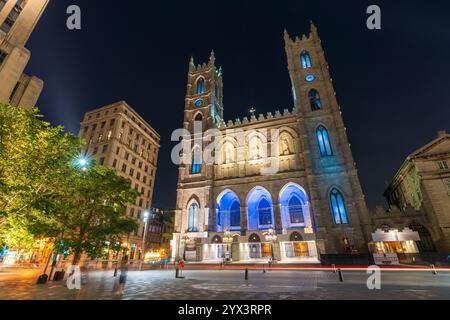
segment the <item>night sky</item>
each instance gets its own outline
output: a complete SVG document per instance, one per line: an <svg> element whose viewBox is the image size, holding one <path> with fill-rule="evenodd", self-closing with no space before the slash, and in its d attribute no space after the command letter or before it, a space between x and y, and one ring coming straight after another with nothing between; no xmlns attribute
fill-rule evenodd
<svg viewBox="0 0 450 320"><path fill-rule="evenodd" d="M170 161L170 152L175 143L170 141L171 131L182 126L184 102L189 58L194 55L196 63L205 62L214 48L217 63L224 70L224 103L226 120L248 115L249 106L255 106L258 114L293 107L283 39L284 27L293 36L308 33L310 19L317 25L328 62L364 191L370 208L385 202L381 194L407 155L434 138L438 130L450 130L450 1L356 1L293 1L160 1L52 0L27 45L33 55L26 71L43 79L46 85L37 106L51 123L64 125L67 130L77 134L84 112L124 99L162 135L153 205L175 207L178 168ZM66 27L66 8L72 4L80 5L82 12L82 31L69 31ZM371 31L366 28L366 7L377 3L382 9L382 30Z"/></svg>

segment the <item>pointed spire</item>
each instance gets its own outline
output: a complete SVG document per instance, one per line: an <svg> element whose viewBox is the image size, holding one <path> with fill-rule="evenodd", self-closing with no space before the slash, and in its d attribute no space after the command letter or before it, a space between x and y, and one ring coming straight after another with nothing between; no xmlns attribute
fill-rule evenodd
<svg viewBox="0 0 450 320"><path fill-rule="evenodd" d="M189 66L189 71L193 71L195 68L194 58L195 57L191 56Z"/></svg>
<svg viewBox="0 0 450 320"><path fill-rule="evenodd" d="M214 50L212 50L210 55L209 62L210 64L214 65L215 61L215 57Z"/></svg>
<svg viewBox="0 0 450 320"><path fill-rule="evenodd" d="M311 19L310 24L310 26L311 34L315 36L317 36L318 35L317 28Z"/></svg>
<svg viewBox="0 0 450 320"><path fill-rule="evenodd" d="M291 40L289 35L285 27L284 32L284 38L285 42L287 42Z"/></svg>

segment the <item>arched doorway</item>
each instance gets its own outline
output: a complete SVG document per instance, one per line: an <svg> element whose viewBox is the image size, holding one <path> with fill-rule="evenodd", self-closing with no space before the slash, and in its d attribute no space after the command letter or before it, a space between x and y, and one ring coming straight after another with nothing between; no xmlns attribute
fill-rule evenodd
<svg viewBox="0 0 450 320"><path fill-rule="evenodd" d="M290 236L290 241L303 241L303 238L300 233L296 232L293 232Z"/></svg>
<svg viewBox="0 0 450 320"><path fill-rule="evenodd" d="M248 240L249 242L249 247L248 245L249 251L249 255L250 259L256 259L261 258L261 243L260 245L261 240L259 236L256 234L251 234Z"/></svg>
<svg viewBox="0 0 450 320"><path fill-rule="evenodd" d="M422 240L416 242L419 252L435 252L436 250L432 237L430 233L427 228L420 224L413 223L408 227L411 229L419 233L420 239Z"/></svg>
<svg viewBox="0 0 450 320"><path fill-rule="evenodd" d="M233 191L229 190L225 190L219 195L217 199L216 210L216 232L233 231L240 231L240 202L238 197Z"/></svg>
<svg viewBox="0 0 450 320"><path fill-rule="evenodd" d="M270 193L265 189L261 187L255 187L249 194L247 198L248 218L248 230L266 230L274 227L274 220L272 206L272 199Z"/></svg>
<svg viewBox="0 0 450 320"><path fill-rule="evenodd" d="M294 183L289 183L284 186L280 192L279 199L280 204L281 208L281 215L282 225L284 229L293 228L299 227L297 228L305 227L306 220L309 220L309 212L308 199L306 193L303 188L298 185Z"/></svg>
<svg viewBox="0 0 450 320"><path fill-rule="evenodd" d="M222 238L219 236L217 235L213 237L211 241L211 243L217 244L222 243Z"/></svg>

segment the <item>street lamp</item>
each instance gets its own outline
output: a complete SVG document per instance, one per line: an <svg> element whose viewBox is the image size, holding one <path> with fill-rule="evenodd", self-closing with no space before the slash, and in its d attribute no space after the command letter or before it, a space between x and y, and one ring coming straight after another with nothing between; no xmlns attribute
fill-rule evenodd
<svg viewBox="0 0 450 320"><path fill-rule="evenodd" d="M188 242L189 244L190 239L188 235L186 234L184 234L181 238L182 242L184 243L183 260L187 261L186 260L186 249Z"/></svg>
<svg viewBox="0 0 450 320"><path fill-rule="evenodd" d="M139 268L140 272L142 270L142 266L145 258L145 247L147 231L148 227L148 223L150 215L150 210L145 210L143 213L143 222L145 223L143 236L142 245L142 250Z"/></svg>
<svg viewBox="0 0 450 320"><path fill-rule="evenodd" d="M264 233L264 235L267 241L269 241L271 245L271 249L272 261L276 260L275 259L274 254L274 247L273 243L277 240L277 236L275 231L273 229L269 229L268 231Z"/></svg>
<svg viewBox="0 0 450 320"><path fill-rule="evenodd" d="M226 243L226 250L229 258L231 258L231 254L229 246L233 241L233 237L230 231L225 231L224 234L223 238L223 242Z"/></svg>
<svg viewBox="0 0 450 320"><path fill-rule="evenodd" d="M74 160L74 166L78 169L83 170L81 171L86 171L88 168L90 164L90 160L85 156L81 155Z"/></svg>

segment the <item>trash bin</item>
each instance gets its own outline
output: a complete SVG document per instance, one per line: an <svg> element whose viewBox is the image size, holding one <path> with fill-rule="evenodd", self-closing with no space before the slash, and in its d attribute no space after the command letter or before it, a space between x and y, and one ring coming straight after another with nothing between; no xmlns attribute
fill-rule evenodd
<svg viewBox="0 0 450 320"><path fill-rule="evenodd" d="M48 279L48 275L47 274L43 274L41 275L40 275L38 279L37 284L43 284L47 283Z"/></svg>

